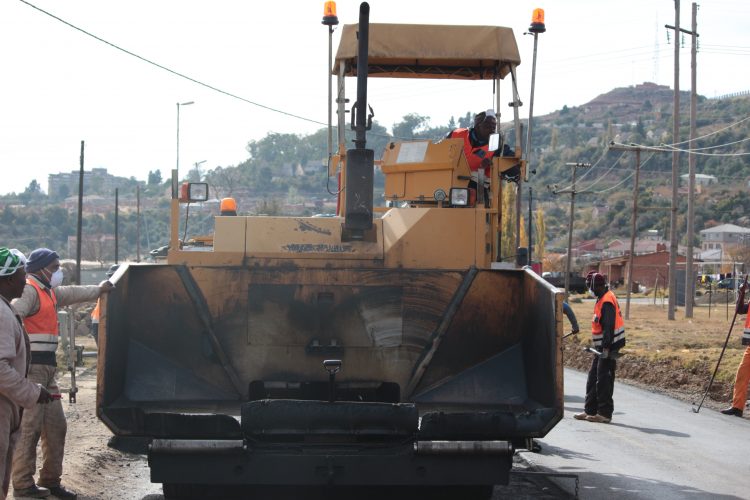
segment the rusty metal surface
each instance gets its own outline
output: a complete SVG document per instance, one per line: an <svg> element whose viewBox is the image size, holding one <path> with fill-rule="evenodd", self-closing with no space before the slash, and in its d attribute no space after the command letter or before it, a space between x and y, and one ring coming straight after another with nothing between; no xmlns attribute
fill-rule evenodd
<svg viewBox="0 0 750 500"><path fill-rule="evenodd" d="M281 267L203 267L131 266L109 298L109 316L102 334L99 406L106 410L135 408L190 412L212 406L232 408L232 400L247 400L249 384L254 381L289 383L325 382L328 376L320 363L334 354L344 362L336 381L343 384L394 383L400 385L402 401L409 401L412 394L406 390L421 360L428 360L415 388L414 394L480 375L486 386L469 399L443 402L464 409L503 408L518 412L542 408L561 408L561 372L556 292L535 280L533 273L514 270L494 271L478 270L473 280L466 281L469 271L340 269ZM522 373L508 372L501 364L485 363L502 355L513 356ZM446 389L434 393L421 411L438 409ZM492 387L494 375L506 377L503 391ZM468 289L458 294L462 283L468 283ZM190 279L181 278L179 272L189 272ZM195 300L198 290L205 303ZM436 332L441 340L435 349Z"/></svg>

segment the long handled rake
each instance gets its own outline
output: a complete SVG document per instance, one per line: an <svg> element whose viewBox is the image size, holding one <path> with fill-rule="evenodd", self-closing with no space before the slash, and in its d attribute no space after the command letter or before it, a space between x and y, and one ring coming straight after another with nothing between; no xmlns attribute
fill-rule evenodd
<svg viewBox="0 0 750 500"><path fill-rule="evenodd" d="M705 392L697 408L693 408L693 413L699 413L700 410L711 388L718 370L729 340L738 314L739 304L739 299L735 308L735 312L720 355L715 368ZM741 288L746 289L748 278L746 275Z"/></svg>

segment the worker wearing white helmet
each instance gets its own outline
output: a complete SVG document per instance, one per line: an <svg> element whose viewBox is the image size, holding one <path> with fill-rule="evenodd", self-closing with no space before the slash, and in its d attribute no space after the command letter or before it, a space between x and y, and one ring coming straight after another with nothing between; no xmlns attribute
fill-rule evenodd
<svg viewBox="0 0 750 500"><path fill-rule="evenodd" d="M21 296L25 286L26 274L24 267L26 260L23 254L17 250L3 247L0 250L0 478L2 482L2 490L0 498L5 499L8 493L14 448L20 434L22 408L31 408L40 403L49 403L52 399L50 393L44 388L26 378L30 360L29 341L21 317L11 304L11 300Z"/></svg>

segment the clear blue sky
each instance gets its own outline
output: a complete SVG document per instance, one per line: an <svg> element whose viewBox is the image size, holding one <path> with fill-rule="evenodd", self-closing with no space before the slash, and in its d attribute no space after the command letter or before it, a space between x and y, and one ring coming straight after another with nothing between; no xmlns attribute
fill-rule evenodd
<svg viewBox="0 0 750 500"><path fill-rule="evenodd" d="M308 134L321 126L275 113L205 88L125 54L42 13L19 0L4 0L0 5L0 99L0 164L4 172L0 193L22 190L35 178L46 191L48 174L77 169L81 139L86 141L86 168L106 167L112 174L145 179L149 170L160 169L165 177L175 165L176 102L195 101L181 111L181 169L184 173L192 164L206 159L205 168L234 165L246 159L246 142L264 137L269 131ZM240 2L233 0L107 0L28 0L33 4L114 44L194 78L247 99L322 122L326 121L328 31L321 23L323 1ZM628 2L603 2L599 0L551 0L540 2L371 0L371 22L502 25L514 28L523 61L519 73L522 100L528 104L533 38L523 35L535 7L545 8L547 33L540 35L535 112L542 115L568 105L580 105L613 88L650 81L672 86L673 45L668 45L665 24L674 24L673 0L632 0ZM745 0L714 0L701 3L698 16L700 39L698 92L709 97L750 89L750 32L745 25L750 17L750 3ZM389 128L409 111L429 116L433 125L446 124L450 117L488 107L491 83L381 81L370 83L369 100L381 124ZM341 23L357 23L359 1L338 1L338 13ZM686 37L682 57L681 89L689 90L690 40ZM681 2L681 24L689 29L691 3ZM347 83L350 97L355 93L354 81Z"/></svg>

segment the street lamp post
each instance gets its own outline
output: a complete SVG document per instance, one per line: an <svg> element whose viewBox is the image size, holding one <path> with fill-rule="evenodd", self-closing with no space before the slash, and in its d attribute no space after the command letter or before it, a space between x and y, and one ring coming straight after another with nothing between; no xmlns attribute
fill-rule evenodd
<svg viewBox="0 0 750 500"><path fill-rule="evenodd" d="M207 160L201 160L203 161L195 162L194 165L194 169L196 173L197 178L195 182L200 182L202 178L200 167L202 164L206 163Z"/></svg>
<svg viewBox="0 0 750 500"><path fill-rule="evenodd" d="M176 103L177 109L176 134L176 166L177 178L179 182L179 163L180 141L180 107L194 104L194 101L189 101L181 103L179 102ZM173 197L177 198L177 192L173 192Z"/></svg>

